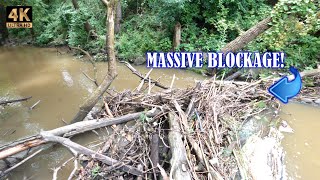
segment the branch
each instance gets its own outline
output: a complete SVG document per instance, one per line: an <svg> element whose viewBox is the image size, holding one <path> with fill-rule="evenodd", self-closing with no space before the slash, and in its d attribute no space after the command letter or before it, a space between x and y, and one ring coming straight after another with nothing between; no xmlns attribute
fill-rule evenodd
<svg viewBox="0 0 320 180"><path fill-rule="evenodd" d="M116 160L109 157L96 152L92 150L74 142L69 139L57 136L55 136L50 133L46 132L42 132L41 134L46 140L47 141L59 143L73 151L75 151L79 154L83 154L92 158L100 161L110 166L111 166L114 164L119 163L119 161ZM122 162L120 162L121 164L120 169L126 172L134 175L139 176L143 175L143 172L139 170L134 167L127 165L126 165Z"/></svg>
<svg viewBox="0 0 320 180"><path fill-rule="evenodd" d="M150 69L150 70L141 81L138 87L137 86L137 91L140 92L142 87L144 83L145 82L146 82L149 77L151 72L152 72L153 69Z"/></svg>
<svg viewBox="0 0 320 180"><path fill-rule="evenodd" d="M2 172L1 174L0 172L0 178L4 176L16 168L30 159L44 150L44 148L42 148L40 149L34 153L24 159L18 163Z"/></svg>
<svg viewBox="0 0 320 180"><path fill-rule="evenodd" d="M98 86L97 79L97 70L95 62L92 56L86 51L79 47L75 47L69 46L71 49L75 49L80 51L87 55L89 57L89 61L90 61L93 67L94 74L94 78L93 79L88 77L85 73L85 76L95 83L96 86Z"/></svg>
<svg viewBox="0 0 320 180"><path fill-rule="evenodd" d="M23 101L27 101L29 99L33 97L31 96L29 97L23 98L14 100L0 101L0 105L5 105L11 103L19 102Z"/></svg>
<svg viewBox="0 0 320 180"><path fill-rule="evenodd" d="M147 83L148 79L146 79L145 80L143 75L142 77L142 74L133 67L127 62L123 61L120 61L120 63L124 63L132 72L132 73L136 75L142 80L144 79ZM151 83L152 83L159 87L163 89L169 89L169 88L161 84L157 81L152 79L150 79Z"/></svg>
<svg viewBox="0 0 320 180"><path fill-rule="evenodd" d="M101 0L101 1L107 8L109 6L110 2L111 1L105 0Z"/></svg>
<svg viewBox="0 0 320 180"><path fill-rule="evenodd" d="M99 128L117 124L125 123L139 118L143 113L148 117L153 117L161 111L154 109L147 112L141 112L129 114L122 116L114 118L102 118L97 120L91 121L83 121L57 128L46 132L56 136L70 137L79 134ZM31 136L16 141L10 142L0 147L0 159L3 159L7 157L18 153L23 151L43 144L48 143L40 134Z"/></svg>

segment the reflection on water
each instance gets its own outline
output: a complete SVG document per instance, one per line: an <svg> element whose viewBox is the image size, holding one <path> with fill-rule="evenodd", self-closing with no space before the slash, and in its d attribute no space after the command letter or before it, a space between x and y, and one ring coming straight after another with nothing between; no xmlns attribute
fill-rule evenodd
<svg viewBox="0 0 320 180"><path fill-rule="evenodd" d="M282 143L286 152L286 162L289 176L290 176L294 179L320 179L320 143L319 139L320 125L320 107L313 107L305 105L297 104L289 104L282 107L282 114L281 118L287 121L294 130L294 133L290 134L286 134Z"/></svg>
<svg viewBox="0 0 320 180"><path fill-rule="evenodd" d="M47 130L64 125L62 118L66 121L70 121L76 112L81 102L83 102L87 95L93 91L95 87L92 82L85 77L82 72L92 75L92 67L90 63L81 61L69 54L61 55L57 54L56 50L52 49L24 47L18 47L14 48L0 48L0 100L5 99L14 99L20 97L24 97L33 96L29 101L15 104L11 107L0 108L0 144L22 137L36 133L42 129ZM52 171L50 168L60 165L62 160L66 160L66 154L70 154L64 148L58 147L54 147L31 160L24 165L17 169L11 179L21 179L25 176L28 177L33 176L33 179L47 179L52 177ZM194 85L194 80L204 79L199 75L195 74L188 71L169 69L164 70L154 69L151 74L155 79L161 77L161 82L169 87L173 73L177 77L174 83L174 87L185 87L189 85ZM123 65L118 63L118 76L111 86L119 91L126 89L134 89L139 83L139 78L134 75ZM107 63L97 63L98 79L100 83L107 72ZM88 144L98 137L89 133L76 139L80 144ZM66 167L63 171L59 171L59 176L68 177L69 173L73 167ZM147 73L148 69L142 66L136 68L143 73ZM28 109L39 100L42 101L32 110ZM100 141L107 137L107 135L100 137Z"/></svg>

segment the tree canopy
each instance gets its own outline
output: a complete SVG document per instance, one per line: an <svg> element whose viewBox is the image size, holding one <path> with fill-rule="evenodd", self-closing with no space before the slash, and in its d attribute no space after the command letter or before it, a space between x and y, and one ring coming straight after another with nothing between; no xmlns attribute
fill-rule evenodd
<svg viewBox="0 0 320 180"><path fill-rule="evenodd" d="M172 51L172 42L174 30L174 26L178 21L181 25L181 43L177 50L184 51L218 51L225 45L266 17L272 17L271 28L247 45L243 50L258 51L283 51L287 54L286 66L293 65L303 70L315 68L319 62L320 34L320 20L319 1L313 0L283 0L277 1L269 0L169 0L121 0L122 9L121 32L116 35L116 49L118 58L127 61L143 57L147 51ZM63 45L80 46L93 53L99 53L105 46L106 22L106 10L101 0L76 0L80 8L74 9L71 0L31 0L19 1L13 0L6 3L12 5L33 5L34 41L35 45ZM19 38L31 38L30 30L24 29L9 29L10 37ZM92 39L84 26L84 22L89 22L98 37Z"/></svg>

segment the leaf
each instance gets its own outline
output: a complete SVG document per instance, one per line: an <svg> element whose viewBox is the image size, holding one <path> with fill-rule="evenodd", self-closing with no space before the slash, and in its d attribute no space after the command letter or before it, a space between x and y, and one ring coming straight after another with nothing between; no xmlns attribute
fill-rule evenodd
<svg viewBox="0 0 320 180"><path fill-rule="evenodd" d="M262 109L263 108L267 107L266 106L265 102L261 101L259 103L258 101L257 107Z"/></svg>

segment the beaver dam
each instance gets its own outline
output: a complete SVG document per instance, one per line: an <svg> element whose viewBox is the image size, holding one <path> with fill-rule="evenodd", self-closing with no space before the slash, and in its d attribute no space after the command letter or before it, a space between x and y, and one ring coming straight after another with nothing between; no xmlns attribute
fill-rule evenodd
<svg viewBox="0 0 320 180"><path fill-rule="evenodd" d="M67 166L71 166L68 179L202 179L261 179L261 177L272 179L287 178L283 160L284 152L280 145L282 135L277 129L284 126L278 119L280 104L268 93L267 89L276 79L267 79L249 82L231 81L221 81L214 78L202 81L197 81L193 87L187 88L175 88L175 76L172 77L172 81L168 87L151 78L152 72L143 75L128 64L126 64L133 73L142 79L135 89L118 92L114 90L108 90L106 94L89 113L84 121L77 122L7 143L0 147L1 170L0 175L3 179L10 174L13 170L43 151L59 144L67 148L73 156L52 170L52 179L57 179L61 171ZM319 91L319 76L314 76L315 88L304 88L303 93L296 100L311 100L311 104L317 102ZM74 141L73 137L86 136L86 132L92 132L104 140L89 148ZM156 86L162 90L155 90ZM305 94L313 96L307 98Z"/></svg>

